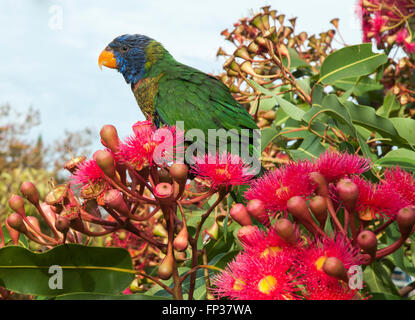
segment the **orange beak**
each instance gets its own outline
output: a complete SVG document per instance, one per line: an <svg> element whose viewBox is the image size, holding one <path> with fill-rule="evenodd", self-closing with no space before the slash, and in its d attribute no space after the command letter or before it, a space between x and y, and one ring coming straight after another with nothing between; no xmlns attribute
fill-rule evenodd
<svg viewBox="0 0 415 320"><path fill-rule="evenodd" d="M103 50L100 55L98 61L98 63L101 70L103 65L109 68L117 68L116 60L112 51L104 50Z"/></svg>

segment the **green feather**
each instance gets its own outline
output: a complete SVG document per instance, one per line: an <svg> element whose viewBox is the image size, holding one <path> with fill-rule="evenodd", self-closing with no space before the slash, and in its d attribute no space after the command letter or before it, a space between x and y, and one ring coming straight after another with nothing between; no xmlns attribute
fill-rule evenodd
<svg viewBox="0 0 415 320"><path fill-rule="evenodd" d="M150 79L157 79L156 83L149 89L141 85L136 85L133 90L138 102L143 101L144 97L149 101L149 96L153 98L153 103L154 117L159 119L163 123L169 125L175 125L177 121L183 121L185 131L196 128L202 130L206 137L209 129L222 129L229 130L234 129L241 135L241 129L259 129L250 115L232 96L228 88L218 79L193 68L177 62L168 52L157 43L146 53L151 56L151 63L145 66L148 68L145 76L139 83L144 83ZM154 58L154 52L157 52L157 59ZM149 108L146 104L146 110L147 115Z"/></svg>

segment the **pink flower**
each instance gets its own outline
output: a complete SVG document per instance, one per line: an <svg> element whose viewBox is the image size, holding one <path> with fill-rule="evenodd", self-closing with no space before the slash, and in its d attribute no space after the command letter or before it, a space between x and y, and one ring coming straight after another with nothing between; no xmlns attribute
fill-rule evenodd
<svg viewBox="0 0 415 320"><path fill-rule="evenodd" d="M364 220L370 220L386 216L393 219L395 218L397 213L401 208L406 206L405 202L401 201L398 193L391 187L385 184L373 184L360 177L355 176L350 179L358 186L359 194L356 206L356 210L358 213L360 218Z"/></svg>
<svg viewBox="0 0 415 320"><path fill-rule="evenodd" d="M413 175L397 166L393 169L386 169L384 175L384 180L380 183L384 189L391 189L395 191L399 195L401 202L401 208L410 205L415 205L415 179Z"/></svg>
<svg viewBox="0 0 415 320"><path fill-rule="evenodd" d="M164 127L158 129L153 125L151 121L142 121L133 125L134 134L131 136L126 138L119 146L118 156L121 162L126 162L132 164L138 171L148 166L151 166L155 163L162 165L172 160L175 152L178 153L183 140L183 133L176 131L175 127L170 128Z"/></svg>
<svg viewBox="0 0 415 320"><path fill-rule="evenodd" d="M307 197L312 195L315 189L315 187L308 175L315 170L315 166L310 161L300 161L298 162L291 162L273 171L268 172L263 176L254 181L251 185L251 187L245 194L246 200L259 199L264 203L266 209L273 213L278 212L282 212L286 213L287 209L287 201L294 196L303 196Z"/></svg>
<svg viewBox="0 0 415 320"><path fill-rule="evenodd" d="M251 256L262 258L266 258L270 255L278 255L284 258L285 263L289 263L290 264L298 253L301 243L295 246L286 242L281 238L279 237L273 226L266 231L256 228L255 231L251 232L240 240L245 252Z"/></svg>
<svg viewBox="0 0 415 320"><path fill-rule="evenodd" d="M329 281L333 278L326 274L323 269L324 262L329 257L337 257L342 263L347 271L352 265L360 265L362 261L358 249L352 246L349 239L338 232L331 237L318 238L314 241L308 240L309 244L307 248L303 250L301 256L298 257L299 269L304 276L306 283L313 285L315 282L322 283Z"/></svg>
<svg viewBox="0 0 415 320"><path fill-rule="evenodd" d="M358 290L354 289L350 289L348 285L342 282L335 279L330 279L323 284L318 282L307 285L307 293L305 297L306 300L358 300L363 299Z"/></svg>
<svg viewBox="0 0 415 320"><path fill-rule="evenodd" d="M408 38L408 31L404 28L402 29L398 32L397 33L396 42L400 44L404 44L406 41L407 36Z"/></svg>
<svg viewBox="0 0 415 320"><path fill-rule="evenodd" d="M77 170L72 174L71 179L73 184L79 184L85 186L91 183L93 184L103 180L104 174L101 169L98 165L95 160L91 159L83 162L79 164Z"/></svg>
<svg viewBox="0 0 415 320"><path fill-rule="evenodd" d="M284 261L283 257L276 255L269 255L262 258L254 257L245 253L241 253L227 266L223 272L218 275L213 279L213 284L217 287L212 290L218 298L227 297L231 299L252 300L296 300L300 298L298 294L301 290L299 287L300 283L299 274L292 270L290 265Z"/></svg>
<svg viewBox="0 0 415 320"><path fill-rule="evenodd" d="M360 156L346 153L340 153L332 151L327 151L316 160L315 165L318 172L325 176L328 182L333 182L339 179L344 177L348 177L352 175L359 175L369 170L371 166L370 160Z"/></svg>
<svg viewBox="0 0 415 320"><path fill-rule="evenodd" d="M216 189L220 186L226 186L226 187L246 184L255 176L251 173L251 169L246 163L245 165L239 156L228 153L222 153L220 156L217 152L216 155L208 154L204 156L195 157L195 163L190 170L202 179L207 180L211 183L211 187Z"/></svg>

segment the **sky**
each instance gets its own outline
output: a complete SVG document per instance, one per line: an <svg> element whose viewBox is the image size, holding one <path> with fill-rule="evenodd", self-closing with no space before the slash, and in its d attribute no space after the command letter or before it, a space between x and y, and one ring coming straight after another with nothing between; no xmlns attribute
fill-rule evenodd
<svg viewBox="0 0 415 320"><path fill-rule="evenodd" d="M217 0L202 1L178 0L174 1L160 0L87 1L75 0L2 0L0 15L0 37L2 41L0 53L0 105L8 103L16 110L25 111L31 106L41 112L41 126L32 134L39 135L48 143L63 136L65 129L74 131L89 127L96 133L96 148L99 148L99 129L106 124L116 125L121 138L131 134L131 124L144 119L129 86L125 83L121 74L109 68L99 69L97 61L100 53L112 39L122 34L131 33L144 34L162 43L177 60L208 73L219 73L224 61L216 58L217 48L227 45L220 33L224 28L231 28L234 22L265 5L270 5L288 18L297 17L297 30L317 34L333 27L329 22L332 18L338 17L343 38L348 45L360 43L361 33L358 20L354 12L356 0L310 0L270 1L248 0L231 1Z"/></svg>

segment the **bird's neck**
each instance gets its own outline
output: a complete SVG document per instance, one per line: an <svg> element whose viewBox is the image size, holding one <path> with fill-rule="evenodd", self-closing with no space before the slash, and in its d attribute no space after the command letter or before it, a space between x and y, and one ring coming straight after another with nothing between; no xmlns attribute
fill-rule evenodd
<svg viewBox="0 0 415 320"><path fill-rule="evenodd" d="M169 52L157 41L153 40L154 41L150 42L145 51L146 57L145 69L145 73L143 78L154 77L159 76L168 65L173 63L176 61Z"/></svg>
<svg viewBox="0 0 415 320"><path fill-rule="evenodd" d="M153 40L147 47L145 53L146 54L145 71L143 77L135 83L131 83L131 88L139 106L142 112L145 114L146 118L151 118L154 113L154 98L158 90L158 82L168 67L174 64L175 60L165 48L159 43Z"/></svg>

